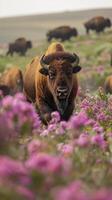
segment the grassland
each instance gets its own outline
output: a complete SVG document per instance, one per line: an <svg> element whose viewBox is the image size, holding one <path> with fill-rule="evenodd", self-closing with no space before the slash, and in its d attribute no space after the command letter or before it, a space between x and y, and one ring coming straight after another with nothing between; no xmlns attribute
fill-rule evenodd
<svg viewBox="0 0 112 200"><path fill-rule="evenodd" d="M99 86L103 86L104 82L105 79L107 75L112 73L112 66L110 66L110 56L112 49L112 31L110 30L111 31L106 31L106 32L99 35L94 34L94 33L88 36L84 35L76 37L78 38L73 38L69 41L67 41L63 43L67 51L74 52L78 54L80 58L80 63L82 67L82 70L79 76L80 76L79 80L81 85L84 89L87 88L92 89L90 90L95 91ZM5 56L6 50L5 48L3 54L0 58L0 72L4 71L4 69L13 66L17 65L18 66L24 71L25 66L31 61L34 56L38 55L42 55L45 51L47 48L49 44L47 41L43 40L44 41L40 44L34 47L30 50L27 53L25 57L14 54L13 58L12 56Z"/></svg>

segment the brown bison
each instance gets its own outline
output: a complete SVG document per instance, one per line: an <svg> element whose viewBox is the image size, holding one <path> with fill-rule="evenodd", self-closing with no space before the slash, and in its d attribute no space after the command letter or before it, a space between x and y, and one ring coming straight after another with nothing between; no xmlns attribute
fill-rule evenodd
<svg viewBox="0 0 112 200"><path fill-rule="evenodd" d="M112 75L111 75L107 77L104 84L104 88L106 93L111 93L112 95Z"/></svg>
<svg viewBox="0 0 112 200"><path fill-rule="evenodd" d="M50 41L54 38L55 39L61 39L61 41L69 40L71 37L74 37L78 35L78 33L76 29L77 28L72 28L68 26L61 26L56 28L52 30L50 30L47 34L47 40Z"/></svg>
<svg viewBox="0 0 112 200"><path fill-rule="evenodd" d="M10 54L12 57L14 52L18 53L23 56L25 56L26 53L29 48L32 48L32 42L30 41L26 41L26 39L24 38L18 38L17 41L16 39L14 43L10 43L9 46L9 48L7 54L8 56Z"/></svg>
<svg viewBox="0 0 112 200"><path fill-rule="evenodd" d="M103 16L97 16L99 17L95 17L90 20L84 24L84 25L86 29L86 33L88 34L90 29L91 30L96 31L96 33L103 32L105 28L111 27L111 23L110 19L102 17Z"/></svg>
<svg viewBox="0 0 112 200"><path fill-rule="evenodd" d="M48 48L48 49L45 54L41 58L35 57L32 61L26 68L26 70L24 76L24 90L27 97L29 101L35 102L37 108L41 118L44 123L47 124L51 117L51 112L56 111L60 112L61 119L66 120L68 120L72 113L74 109L74 101L77 93L78 87L78 83L76 73L80 71L82 69L79 65L79 59L77 55L73 53L73 54L69 53L64 50L64 48L61 43L52 43Z"/></svg>
<svg viewBox="0 0 112 200"><path fill-rule="evenodd" d="M0 79L0 89L4 92L2 93L6 95L10 94L12 95L18 92L22 92L23 90L23 76L21 70L17 67L13 67L7 70L7 71L3 73Z"/></svg>

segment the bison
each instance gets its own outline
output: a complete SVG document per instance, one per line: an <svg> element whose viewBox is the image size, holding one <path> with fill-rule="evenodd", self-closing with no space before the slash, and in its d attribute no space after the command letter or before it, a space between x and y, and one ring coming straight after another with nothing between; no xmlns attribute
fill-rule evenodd
<svg viewBox="0 0 112 200"><path fill-rule="evenodd" d="M106 93L111 93L112 95L112 75L111 75L107 77L104 84L104 88Z"/></svg>
<svg viewBox="0 0 112 200"><path fill-rule="evenodd" d="M47 124L51 118L51 113L54 111L58 111L60 114L62 120L68 120L72 113L74 109L74 101L77 93L78 87L78 83L76 73L77 73L82 69L79 65L79 58L74 52L73 54L65 51L64 48L61 43L56 43L51 44L45 54L41 57L36 57L32 60L30 64L26 66L26 70L24 76L24 89L27 99L35 103L36 106L42 120L44 124Z"/></svg>
<svg viewBox="0 0 112 200"><path fill-rule="evenodd" d="M91 30L96 31L96 33L103 32L105 28L111 27L111 23L110 19L102 17L103 16L97 16L99 17L95 17L88 21L89 22L84 23L84 25L86 29L86 33L88 34L90 29Z"/></svg>
<svg viewBox="0 0 112 200"><path fill-rule="evenodd" d="M18 38L17 41L16 39L14 43L11 43L10 42L8 51L6 55L8 55L10 54L12 57L14 52L18 53L23 56L25 56L26 53L29 48L32 48L32 42L30 41L26 41L25 38Z"/></svg>
<svg viewBox="0 0 112 200"><path fill-rule="evenodd" d="M21 70L17 67L13 67L7 70L7 71L3 73L0 79L0 88L3 92L3 94L8 95L10 94L13 95L18 92L22 92L23 90L23 76Z"/></svg>
<svg viewBox="0 0 112 200"><path fill-rule="evenodd" d="M56 28L52 30L50 30L47 34L47 40L50 41L54 38L57 39L61 39L61 41L69 40L71 37L74 37L78 35L77 29L76 28L72 28L68 26L61 26Z"/></svg>

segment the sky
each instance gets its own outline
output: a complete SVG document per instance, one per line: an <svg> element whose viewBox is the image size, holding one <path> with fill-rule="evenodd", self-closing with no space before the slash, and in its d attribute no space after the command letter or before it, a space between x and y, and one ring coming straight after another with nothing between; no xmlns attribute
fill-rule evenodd
<svg viewBox="0 0 112 200"><path fill-rule="evenodd" d="M0 17L13 16L21 15L34 14L47 13L65 11L76 10L92 8L112 8L112 0L0 0Z"/></svg>

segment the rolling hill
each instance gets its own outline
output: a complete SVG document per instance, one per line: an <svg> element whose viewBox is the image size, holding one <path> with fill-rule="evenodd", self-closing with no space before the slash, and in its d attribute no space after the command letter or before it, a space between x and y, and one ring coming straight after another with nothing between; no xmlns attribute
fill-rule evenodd
<svg viewBox="0 0 112 200"><path fill-rule="evenodd" d="M45 39L45 35L48 30L60 25L69 25L77 27L78 30L80 34L86 33L85 32L83 25L84 22L92 17L101 15L107 17L109 17L112 21L112 10L111 8L109 9L96 9L92 10L76 11L59 13L49 14L37 15L25 16L19 17L1 18L0 21L0 43L7 43L13 41L18 37L23 37L23 36L29 39L33 40L33 42L40 42Z"/></svg>

